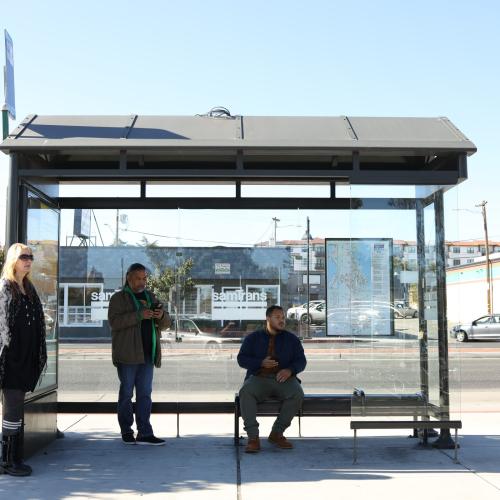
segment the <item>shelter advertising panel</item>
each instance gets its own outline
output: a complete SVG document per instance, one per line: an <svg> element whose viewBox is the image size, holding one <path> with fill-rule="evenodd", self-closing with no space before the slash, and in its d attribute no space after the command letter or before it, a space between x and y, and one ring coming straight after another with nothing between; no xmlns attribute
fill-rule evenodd
<svg viewBox="0 0 500 500"><path fill-rule="evenodd" d="M393 335L394 331L392 303L392 239L385 238L377 239L327 239L325 243L326 248L327 304L327 335L336 336L386 336Z"/></svg>

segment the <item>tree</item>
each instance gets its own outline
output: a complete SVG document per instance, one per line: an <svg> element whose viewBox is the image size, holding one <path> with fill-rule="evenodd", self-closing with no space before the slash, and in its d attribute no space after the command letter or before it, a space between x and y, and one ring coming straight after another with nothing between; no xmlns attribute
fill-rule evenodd
<svg viewBox="0 0 500 500"><path fill-rule="evenodd" d="M160 263L156 258L153 262L156 268L154 273L148 280L148 286L153 293L157 296L159 300L165 303L171 301L176 313L179 308L180 302L185 297L186 292L194 288L194 281L190 275L194 262L191 258L183 261L175 268L165 266Z"/></svg>
<svg viewBox="0 0 500 500"><path fill-rule="evenodd" d="M144 235L143 235L140 240L137 244L137 246L141 247L152 248L158 248L158 240L155 240L151 241Z"/></svg>

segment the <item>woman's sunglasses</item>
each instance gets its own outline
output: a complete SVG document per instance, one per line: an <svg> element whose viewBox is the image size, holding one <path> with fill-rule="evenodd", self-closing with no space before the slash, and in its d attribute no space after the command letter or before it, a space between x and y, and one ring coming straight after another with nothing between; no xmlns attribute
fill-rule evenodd
<svg viewBox="0 0 500 500"><path fill-rule="evenodd" d="M24 261L28 261L28 260L32 261L34 260L34 256L31 254L23 254L19 255L18 259Z"/></svg>

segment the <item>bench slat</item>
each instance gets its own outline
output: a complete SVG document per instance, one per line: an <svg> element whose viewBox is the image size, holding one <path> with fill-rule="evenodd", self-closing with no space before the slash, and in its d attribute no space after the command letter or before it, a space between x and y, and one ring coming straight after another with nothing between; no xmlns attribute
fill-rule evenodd
<svg viewBox="0 0 500 500"><path fill-rule="evenodd" d="M420 429L430 429L434 428L447 429L455 428L460 429L462 428L462 422L458 420L441 421L437 420L427 421L406 420L404 421L350 421L350 429L414 429L412 428Z"/></svg>

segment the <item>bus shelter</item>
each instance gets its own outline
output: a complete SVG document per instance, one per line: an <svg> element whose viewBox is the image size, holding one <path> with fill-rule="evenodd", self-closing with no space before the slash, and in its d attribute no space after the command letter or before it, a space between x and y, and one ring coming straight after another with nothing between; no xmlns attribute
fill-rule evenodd
<svg viewBox="0 0 500 500"><path fill-rule="evenodd" d="M233 412L232 399L243 378L236 364L235 355L242 337L264 319L265 307L278 301L286 310L289 328L303 339L310 366L302 376L305 392L349 394L349 405L340 397L337 415L409 415L447 420L451 416L446 305L445 193L467 179L467 157L477 149L448 118L233 116L221 109L202 116L27 116L0 146L10 157L6 246L20 240L32 246L37 258L32 276L46 309L49 355L48 368L38 388L26 398L26 436L32 450L55 438L57 411L114 411L114 399L96 397L94 387L113 377L110 358L96 370L74 366L83 390L68 390L63 375L64 350L58 344L66 335L80 341L110 338L105 319L106 297L123 282L123 271L132 261L145 260L153 273L167 264L176 270L187 255L194 262L191 291L186 295L171 293L167 299L177 316L176 332L165 332L167 384L156 378L154 396L157 412ZM204 225L213 225L214 237L203 245L184 244L179 237L168 245L133 246L121 241L118 232L124 214L140 212L168 232L195 234ZM221 242L263 214L275 223L270 238L234 248ZM97 224L96 212L116 210L116 236L111 246L92 238L88 225ZM292 214L302 221L303 238L284 240L279 239L280 223ZM188 350L190 327L204 344L218 349L214 355ZM178 362L179 354L189 357L200 372L198 380L191 380ZM71 242L63 232L62 220L75 214ZM440 439L446 445L450 431L442 429ZM93 316L99 298L103 316ZM91 373L105 369L96 382ZM79 295L83 303L70 303ZM76 342L74 352L85 349Z"/></svg>

